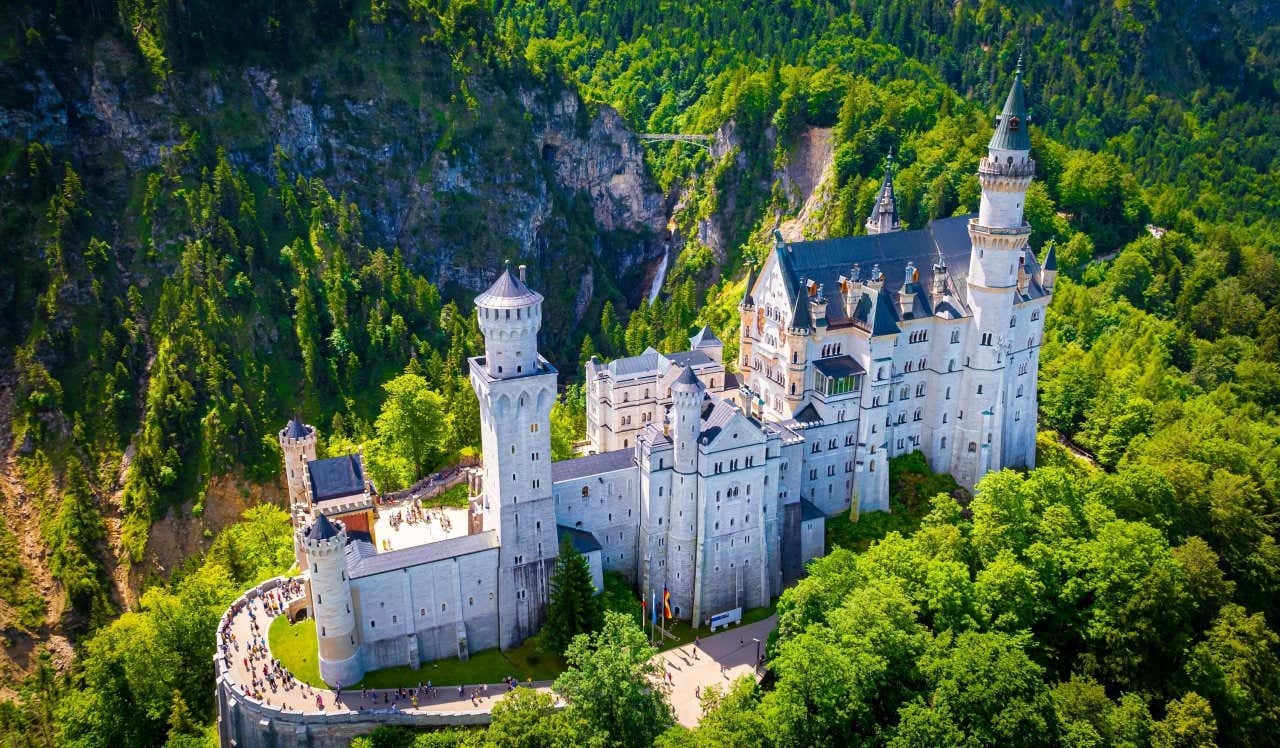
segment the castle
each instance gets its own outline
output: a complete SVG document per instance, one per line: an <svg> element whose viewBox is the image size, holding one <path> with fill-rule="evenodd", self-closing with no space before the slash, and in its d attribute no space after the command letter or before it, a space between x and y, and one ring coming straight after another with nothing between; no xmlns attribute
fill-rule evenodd
<svg viewBox="0 0 1280 748"><path fill-rule="evenodd" d="M971 488L988 470L1035 464L1037 357L1056 272L1052 247L1042 265L1028 247L1030 228L1022 217L1025 195L1034 173L1020 67L977 173L982 190L979 212L903 231L897 216L890 163L863 236L803 242L778 241L741 298L737 373L725 367L723 343L706 327L691 339L690 350L666 355L650 349L641 355L585 365L589 456L552 462L549 414L556 396L557 372L537 351L542 296L527 286L524 267L505 271L475 302L486 351L469 362L471 382L480 406L483 462L472 475L464 533L409 547L389 548L378 537L377 506L359 454L316 461L315 429L293 419L279 435L295 518L297 551L317 628L321 676L332 685L355 683L366 671L517 645L539 629L562 536L587 556L598 584L602 570L622 572L646 599L667 592L674 617L705 624L714 616L768 604L823 548L825 517L842 512L888 510L888 458L919 449L933 467Z"/></svg>

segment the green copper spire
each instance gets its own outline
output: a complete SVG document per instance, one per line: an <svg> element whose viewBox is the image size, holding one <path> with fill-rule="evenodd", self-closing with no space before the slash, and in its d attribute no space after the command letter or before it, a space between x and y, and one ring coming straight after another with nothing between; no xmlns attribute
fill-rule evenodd
<svg viewBox="0 0 1280 748"><path fill-rule="evenodd" d="M1014 80L1003 109L996 121L996 129L989 144L989 149L1013 151L1030 151L1029 126L1030 122L1026 107L1026 98L1022 78L1022 57L1020 53Z"/></svg>

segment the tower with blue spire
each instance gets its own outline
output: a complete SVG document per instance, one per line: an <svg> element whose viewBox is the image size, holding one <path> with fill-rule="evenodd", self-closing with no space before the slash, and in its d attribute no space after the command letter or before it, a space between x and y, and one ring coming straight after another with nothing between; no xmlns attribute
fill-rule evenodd
<svg viewBox="0 0 1280 748"><path fill-rule="evenodd" d="M865 226L868 235L883 234L899 231L901 227L897 214L893 182L893 155L891 149L886 158L884 175L881 187Z"/></svg>

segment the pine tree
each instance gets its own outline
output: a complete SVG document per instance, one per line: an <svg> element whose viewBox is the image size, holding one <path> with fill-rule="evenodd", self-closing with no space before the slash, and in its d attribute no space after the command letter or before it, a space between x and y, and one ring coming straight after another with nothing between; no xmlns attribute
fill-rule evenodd
<svg viewBox="0 0 1280 748"><path fill-rule="evenodd" d="M550 599L543 631L544 644L550 650L563 654L576 635L596 631L602 623L602 615L599 602L596 597L589 566L585 557L573 548L568 535L561 536L560 555L552 575Z"/></svg>
<svg viewBox="0 0 1280 748"><path fill-rule="evenodd" d="M597 351L592 335L588 334L584 337L579 354L579 369L582 369L591 358L597 355Z"/></svg>

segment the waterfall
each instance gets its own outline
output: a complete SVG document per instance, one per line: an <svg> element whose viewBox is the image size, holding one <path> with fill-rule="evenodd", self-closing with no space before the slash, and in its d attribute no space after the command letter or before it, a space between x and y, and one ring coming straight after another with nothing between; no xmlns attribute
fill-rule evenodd
<svg viewBox="0 0 1280 748"><path fill-rule="evenodd" d="M648 302L651 304L655 301L660 291L665 280L665 276L667 272L670 252L670 245L668 244L664 249L664 254L657 272L654 276L648 296Z"/></svg>

